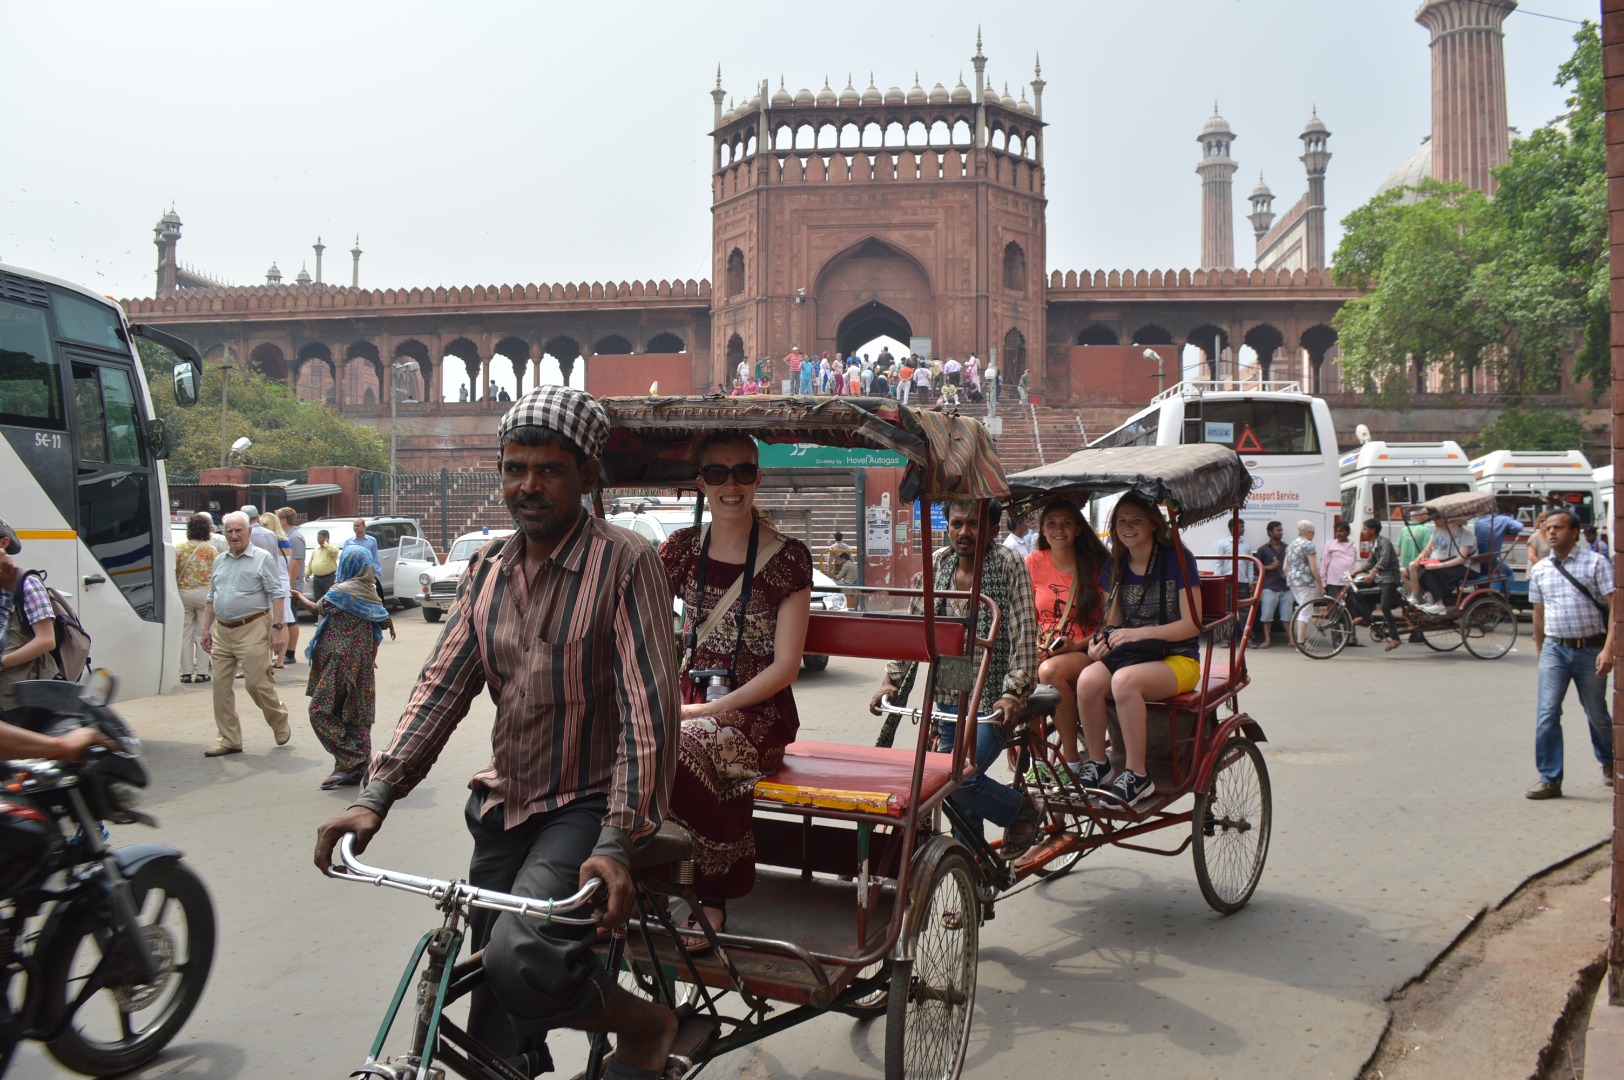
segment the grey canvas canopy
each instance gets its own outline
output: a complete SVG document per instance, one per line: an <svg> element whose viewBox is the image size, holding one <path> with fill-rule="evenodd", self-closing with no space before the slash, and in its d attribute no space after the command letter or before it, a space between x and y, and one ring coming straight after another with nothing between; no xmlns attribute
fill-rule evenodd
<svg viewBox="0 0 1624 1080"><path fill-rule="evenodd" d="M1166 447L1118 447L1080 450L1062 460L1010 475L1008 479L1016 509L1025 509L1053 495L1070 494L1084 498L1133 491L1166 506L1175 523L1183 528L1214 518L1243 506L1252 488L1252 477L1237 454L1227 447L1210 444L1197 444Z"/></svg>

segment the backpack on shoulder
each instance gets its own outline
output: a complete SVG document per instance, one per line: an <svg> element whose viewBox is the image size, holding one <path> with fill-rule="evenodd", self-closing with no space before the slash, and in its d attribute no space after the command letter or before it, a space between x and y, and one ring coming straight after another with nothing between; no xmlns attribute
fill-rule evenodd
<svg viewBox="0 0 1624 1080"><path fill-rule="evenodd" d="M60 678L76 682L90 664L90 652L92 640L71 604L63 594L47 584L45 571L31 568L20 575L15 590L14 618L20 617L23 610L23 597L24 583L29 576L36 577L47 594L52 611L56 642L55 648L48 654L56 664Z"/></svg>

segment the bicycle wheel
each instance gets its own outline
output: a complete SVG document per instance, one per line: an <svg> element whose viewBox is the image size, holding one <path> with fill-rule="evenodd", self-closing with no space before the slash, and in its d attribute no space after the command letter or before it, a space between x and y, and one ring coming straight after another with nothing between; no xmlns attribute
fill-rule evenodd
<svg viewBox="0 0 1624 1080"><path fill-rule="evenodd" d="M120 1075L149 1062L176 1036L200 999L212 965L215 943L215 919L208 891L195 873L179 862L168 860L145 865L130 878L138 926L157 962L158 975L151 983L136 983L126 937L114 932L98 912L82 911L62 930L60 960L48 974L47 998L64 1014L63 1026L46 1048L67 1069L97 1077Z"/></svg>
<svg viewBox="0 0 1624 1080"><path fill-rule="evenodd" d="M1511 650L1518 636L1518 626L1516 617L1508 602L1499 596L1488 595L1471 602L1462 619L1462 635L1467 649L1476 657L1483 659L1497 659Z"/></svg>
<svg viewBox="0 0 1624 1080"><path fill-rule="evenodd" d="M877 1019L888 1014L889 1008L889 989L882 988L857 999L850 1004L837 1007L837 1011L859 1020ZM867 978L885 972L888 977L892 962L888 959L861 969L856 978Z"/></svg>
<svg viewBox="0 0 1624 1080"><path fill-rule="evenodd" d="M1351 615L1332 598L1323 596L1308 600L1306 613L1300 612L1294 614L1290 622L1291 641L1303 655L1317 659L1331 658L1340 653L1352 638L1354 631Z"/></svg>
<svg viewBox="0 0 1624 1080"><path fill-rule="evenodd" d="M929 873L917 881L908 925L904 928L911 960L897 960L893 967L886 1025L885 1073L887 1080L954 1080L962 1071L971 1029L977 975L979 910L975 869L963 852L943 844L934 858L921 858L920 865Z"/></svg>
<svg viewBox="0 0 1624 1080"><path fill-rule="evenodd" d="M1442 652L1449 652L1461 647L1463 640L1461 625L1450 623L1445 625L1423 626L1419 628L1426 645L1435 651Z"/></svg>
<svg viewBox="0 0 1624 1080"><path fill-rule="evenodd" d="M1192 820L1194 869L1203 897L1214 910L1228 915L1247 904L1261 876L1268 849L1272 824L1272 791L1261 751L1251 740L1238 736L1231 738L1221 752L1205 790L1198 795Z"/></svg>

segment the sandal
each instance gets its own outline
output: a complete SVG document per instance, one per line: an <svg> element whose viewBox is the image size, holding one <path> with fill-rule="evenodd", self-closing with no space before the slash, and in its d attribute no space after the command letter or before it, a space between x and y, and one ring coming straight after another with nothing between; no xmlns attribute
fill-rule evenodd
<svg viewBox="0 0 1624 1080"><path fill-rule="evenodd" d="M192 681L195 683L207 683L211 681L211 676L207 674L200 674L193 676Z"/></svg>
<svg viewBox="0 0 1624 1080"><path fill-rule="evenodd" d="M333 790L341 787L358 785L363 771L359 768L347 771L335 771L319 784L320 790Z"/></svg>
<svg viewBox="0 0 1624 1080"><path fill-rule="evenodd" d="M191 684L194 680L192 675L188 674L182 674L180 677L180 682L187 684Z"/></svg>
<svg viewBox="0 0 1624 1080"><path fill-rule="evenodd" d="M711 951L716 943L706 935L698 920L697 913L692 913L683 925L683 930L690 933L679 933L679 939L683 948L691 955L700 955ZM726 924L726 907L701 904L700 910L707 912L705 921L713 934L723 932Z"/></svg>

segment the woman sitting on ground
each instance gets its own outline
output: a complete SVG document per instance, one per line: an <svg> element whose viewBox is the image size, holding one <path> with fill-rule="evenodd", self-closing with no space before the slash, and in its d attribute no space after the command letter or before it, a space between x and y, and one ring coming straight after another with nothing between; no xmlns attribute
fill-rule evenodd
<svg viewBox="0 0 1624 1080"><path fill-rule="evenodd" d="M689 922L697 929L699 915L715 931L725 927L726 901L748 894L755 881L755 849L752 821L755 781L780 769L785 746L797 736L798 716L791 686L799 671L809 616L812 561L805 544L774 531L753 505L760 478L756 444L745 435L716 435L707 440L699 451L699 482L710 509L710 523L673 532L659 548L675 594L685 604L682 729L669 817L693 833L696 879L693 888L703 907ZM706 669L729 672L722 696L706 701L706 685L694 685L686 673ZM687 942L691 948L705 944L702 934Z"/></svg>
<svg viewBox="0 0 1624 1080"><path fill-rule="evenodd" d="M297 591L292 596L321 619L305 651L311 666L307 685L311 725L320 743L335 761L332 773L319 785L322 790L358 785L371 756L370 732L375 718L376 683L375 674L376 656L384 627L396 638L395 626L376 589L374 566L365 547L344 547L338 561L336 582L317 604Z"/></svg>
<svg viewBox="0 0 1624 1080"><path fill-rule="evenodd" d="M1089 758L1077 770L1078 781L1086 788L1103 788L1112 769L1106 756L1107 698L1114 699L1123 741L1124 769L1107 788L1121 803L1131 807L1156 791L1146 767L1147 701L1158 701L1193 689L1200 676L1199 648L1200 608L1199 578L1195 558L1182 544L1174 544L1167 524L1154 504L1131 491L1120 498L1113 511L1111 529L1111 591L1101 630L1089 646L1089 656L1097 662L1084 669L1077 683L1077 700Z"/></svg>
<svg viewBox="0 0 1624 1080"><path fill-rule="evenodd" d="M1110 556L1073 501L1060 497L1044 505L1035 549L1025 560L1033 584L1038 627L1038 683L1056 687L1062 698L1053 718L1066 774L1056 779L1068 784L1079 763L1077 682L1084 669L1093 662L1088 652L1089 641L1099 625L1104 598L1099 582Z"/></svg>

